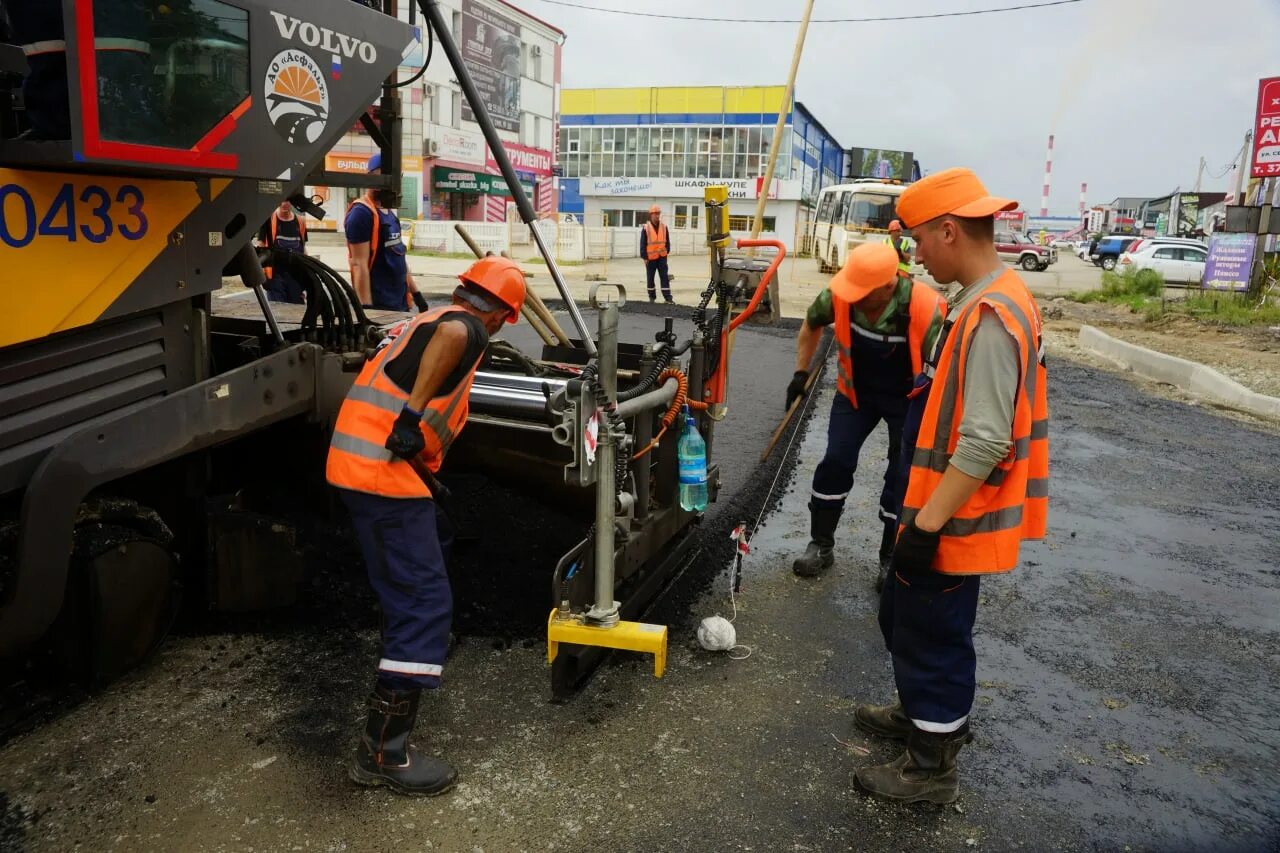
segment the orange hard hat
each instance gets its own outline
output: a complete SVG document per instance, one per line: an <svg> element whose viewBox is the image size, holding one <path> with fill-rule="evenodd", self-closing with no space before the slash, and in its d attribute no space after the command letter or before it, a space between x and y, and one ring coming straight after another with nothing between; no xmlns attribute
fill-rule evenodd
<svg viewBox="0 0 1280 853"><path fill-rule="evenodd" d="M526 295L526 283L524 274L515 262L507 258L499 256L487 256L478 260L459 276L463 284L474 286L488 293L511 310L506 322L513 324L517 323Z"/></svg>
<svg viewBox="0 0 1280 853"><path fill-rule="evenodd" d="M888 226L888 230L892 231L896 230L900 231L902 228L901 222L897 219L895 219L890 222Z"/></svg>
<svg viewBox="0 0 1280 853"><path fill-rule="evenodd" d="M973 171L966 168L951 168L930 175L908 186L900 195L897 205L897 214L907 227L912 228L947 214L963 218L978 218L992 216L997 212L1017 209L1018 203L1012 200L991 196Z"/></svg>
<svg viewBox="0 0 1280 853"><path fill-rule="evenodd" d="M659 205L655 204L649 208L649 214L656 213L661 214L661 209Z"/></svg>
<svg viewBox="0 0 1280 853"><path fill-rule="evenodd" d="M871 242L861 244L850 251L846 263L832 279L829 286L832 294L847 302L853 303L859 301L875 290L897 280L899 260L898 252L886 242Z"/></svg>

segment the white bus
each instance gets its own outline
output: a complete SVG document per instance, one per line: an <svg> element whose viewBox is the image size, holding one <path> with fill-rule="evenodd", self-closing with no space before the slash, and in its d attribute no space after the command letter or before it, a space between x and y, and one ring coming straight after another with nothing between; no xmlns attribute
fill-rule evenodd
<svg viewBox="0 0 1280 853"><path fill-rule="evenodd" d="M884 240L887 236L889 223L894 219L897 199L905 187L901 182L876 179L857 179L850 182L826 187L819 194L812 243L820 272L834 272L844 265L849 250L868 240Z"/></svg>

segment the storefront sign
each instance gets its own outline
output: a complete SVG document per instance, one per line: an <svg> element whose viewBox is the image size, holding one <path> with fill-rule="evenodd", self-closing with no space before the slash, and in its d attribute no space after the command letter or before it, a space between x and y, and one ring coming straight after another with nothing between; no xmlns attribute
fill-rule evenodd
<svg viewBox="0 0 1280 853"><path fill-rule="evenodd" d="M1256 237L1251 234L1216 234L1211 237L1208 257L1202 280L1204 288L1240 291L1247 291L1251 275L1256 245Z"/></svg>
<svg viewBox="0 0 1280 853"><path fill-rule="evenodd" d="M1251 175L1256 178L1280 176L1280 77L1262 79L1259 84L1259 94L1255 125Z"/></svg>
<svg viewBox="0 0 1280 853"><path fill-rule="evenodd" d="M336 154L332 153L325 156L326 170L335 172L359 174L368 174L368 165L371 155L360 153L344 153Z"/></svg>
<svg viewBox="0 0 1280 853"><path fill-rule="evenodd" d="M519 24L472 0L465 0L462 10L462 38L461 51L464 62L496 127L503 130L520 132L520 94L522 49ZM476 120L469 103L463 100L462 117L470 121Z"/></svg>
<svg viewBox="0 0 1280 853"><path fill-rule="evenodd" d="M437 156L441 159L480 166L484 163L486 148L482 134L466 131L441 128L433 128L434 138L437 144Z"/></svg>
<svg viewBox="0 0 1280 853"><path fill-rule="evenodd" d="M512 143L504 143L503 147L515 171L528 173L541 177L552 175L552 152L545 150ZM493 170L498 169L498 165L491 152L486 145L486 166Z"/></svg>
<svg viewBox="0 0 1280 853"><path fill-rule="evenodd" d="M432 188L435 192L506 196L510 195L505 181L502 177L463 170L452 169L445 167L433 167L432 172ZM533 196L533 184L521 182L527 196Z"/></svg>
<svg viewBox="0 0 1280 853"><path fill-rule="evenodd" d="M758 179L648 178L620 178L582 178L579 192L584 196L635 196L661 198L703 198L705 188L713 186L728 186L730 199L758 199ZM769 194L769 199L800 200L802 190L802 180L775 180L773 189Z"/></svg>

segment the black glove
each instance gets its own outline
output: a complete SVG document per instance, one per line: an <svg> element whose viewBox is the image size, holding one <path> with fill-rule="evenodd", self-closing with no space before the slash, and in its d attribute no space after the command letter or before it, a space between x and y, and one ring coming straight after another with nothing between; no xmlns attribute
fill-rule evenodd
<svg viewBox="0 0 1280 853"><path fill-rule="evenodd" d="M908 577L912 575L918 575L932 570L932 563L939 546L939 534L926 532L917 527L914 520L900 531L892 554L892 568L895 573Z"/></svg>
<svg viewBox="0 0 1280 853"><path fill-rule="evenodd" d="M785 408L789 410L795 401L805 395L805 387L809 377L809 372L805 370L796 370L791 381L787 387Z"/></svg>
<svg viewBox="0 0 1280 853"><path fill-rule="evenodd" d="M424 295L420 292L412 292L412 299L419 313L425 313L428 309L428 303Z"/></svg>
<svg viewBox="0 0 1280 853"><path fill-rule="evenodd" d="M397 418L383 446L401 459L409 460L420 454L425 449L425 441L420 428L422 413L412 409L406 404Z"/></svg>

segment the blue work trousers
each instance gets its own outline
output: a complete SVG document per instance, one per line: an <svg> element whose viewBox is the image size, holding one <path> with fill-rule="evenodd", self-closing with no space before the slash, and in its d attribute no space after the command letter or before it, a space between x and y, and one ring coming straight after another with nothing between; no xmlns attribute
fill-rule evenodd
<svg viewBox="0 0 1280 853"><path fill-rule="evenodd" d="M815 471L812 482L812 508L829 508L840 512L851 490L861 449L865 441L883 419L886 424L889 436L888 458L880 500L880 519L895 526L906 483L900 463L900 445L907 401L900 397L885 405L874 399L860 399L860 406L855 409L846 394L836 393L832 403L828 427L828 440L825 454Z"/></svg>
<svg viewBox="0 0 1280 853"><path fill-rule="evenodd" d="M655 287L655 272L661 281L661 287L664 299L671 300L672 296L670 288L670 283L668 261L665 256L654 260L646 261L646 279L648 296L652 300L656 298Z"/></svg>
<svg viewBox="0 0 1280 853"><path fill-rule="evenodd" d="M953 731L968 719L976 689L976 657L972 637L980 585L980 575L950 575L929 571L904 577L891 573L882 589L878 618L885 644L892 658L896 686L907 715L921 728L930 731ZM903 427L903 440L898 467L904 487L903 498L931 380L921 376L916 379L917 395L911 399Z"/></svg>
<svg viewBox="0 0 1280 853"><path fill-rule="evenodd" d="M380 602L382 613L382 653L378 668L379 681L399 690L408 687L438 688L448 650L452 613L452 598L445 559L453 535L432 499L394 499L340 488L364 556L370 582Z"/></svg>

